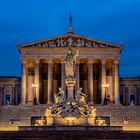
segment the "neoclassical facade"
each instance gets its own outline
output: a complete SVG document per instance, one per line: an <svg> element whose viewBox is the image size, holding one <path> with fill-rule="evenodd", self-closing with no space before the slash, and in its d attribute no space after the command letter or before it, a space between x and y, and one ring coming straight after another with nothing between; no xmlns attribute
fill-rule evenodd
<svg viewBox="0 0 140 140"><path fill-rule="evenodd" d="M34 42L24 45L18 46L19 51L21 55L22 65L22 77L4 76L0 76L0 105L17 105L21 104L26 105L33 105L34 99L36 96L38 104L51 104L56 103L56 93L58 93L60 86L65 92L65 96L67 99L67 91L65 83L65 61L67 52L70 47L75 54L78 49L79 55L76 60L75 65L75 72L76 82L74 94L76 94L77 89L82 86L82 92L87 95L86 102L91 105L94 104L104 104L104 98L109 96L111 104L115 104L130 105L133 100L135 105L140 105L140 77L130 78L120 78L118 68L119 70L119 60L120 54L124 46L116 45L109 43L77 35L72 33L68 33L68 34ZM104 87L105 83L109 85L108 87ZM32 84L37 85L36 87Z"/></svg>
<svg viewBox="0 0 140 140"><path fill-rule="evenodd" d="M140 101L140 77L130 78L119 78L119 70L120 56L123 46L110 43L78 35L72 32L68 32L67 34L30 43L18 46L17 47L19 51L22 64L22 73L21 77L6 77L0 76L0 130L19 130L20 126L24 128L31 126L85 126L96 126L122 126L122 130L132 130L137 131L140 127L140 107L139 109Z"/></svg>
<svg viewBox="0 0 140 140"><path fill-rule="evenodd" d="M110 103L116 104L120 104L119 87L119 66L120 54L123 48L123 45L116 45L98 40L77 35L69 31L66 35L56 36L58 37L51 38L30 43L18 46L19 51L21 56L22 64L21 100L22 104L33 104L34 98L36 98L39 104L47 104L49 105L56 102L55 96L60 86L65 92L65 96L67 99L67 91L65 83L65 59L68 49L71 48L74 54L78 49L79 55L75 63L75 72L76 82L75 91L80 87L82 87L82 92L87 95L87 103L91 104L104 104L104 99L108 96L110 100ZM108 87L102 86L108 84ZM36 85L38 86L33 86L33 84Z"/></svg>

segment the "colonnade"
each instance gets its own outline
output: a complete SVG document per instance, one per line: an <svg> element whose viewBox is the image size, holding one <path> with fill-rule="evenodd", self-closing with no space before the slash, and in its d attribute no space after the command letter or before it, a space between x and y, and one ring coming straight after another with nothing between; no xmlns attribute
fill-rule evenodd
<svg viewBox="0 0 140 140"><path fill-rule="evenodd" d="M40 90L39 91L40 81L39 79L40 75L39 67L40 65L40 61L39 59L35 59L33 60L34 64L34 71L33 80L29 81L28 80L28 59L23 59L22 62L22 89L21 103L24 104L28 104L29 99L28 98L28 94L32 94L33 93L29 93L28 88L29 84L31 87L31 82L39 85L35 88L34 89L36 94L37 102L39 102ZM120 103L119 94L119 76L118 67L119 61L115 59L113 60L112 58L112 69L113 73L112 75L112 79L111 83L113 81L111 89L113 91L109 94L114 94L110 96L113 98L111 99L116 103L114 104L118 104ZM87 93L89 97L88 103L90 104L94 104L93 100L94 96L94 81L93 76L94 78L93 65L97 59L94 58L87 58L87 64L88 72L87 76L88 76L87 80L88 84L87 89ZM47 100L47 104L51 104L53 103L52 99L53 89L53 66L54 60L53 58L49 58L48 60L47 58L48 68L48 79ZM98 59L100 60L101 68L101 79L100 83L101 95L101 103L104 102L105 94L105 88L101 85L106 84L107 84L107 67L106 69L108 59ZM75 63L75 77L76 81L75 92L80 86L80 81L79 66L81 62L80 60L82 59L78 58ZM62 87L64 91L66 91L65 78L65 64L63 60L61 60L61 87ZM35 95L31 96L33 101L34 96Z"/></svg>

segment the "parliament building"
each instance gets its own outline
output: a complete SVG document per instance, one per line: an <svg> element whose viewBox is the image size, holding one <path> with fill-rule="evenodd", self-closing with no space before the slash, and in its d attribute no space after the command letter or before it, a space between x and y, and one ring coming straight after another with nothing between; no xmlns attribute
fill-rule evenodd
<svg viewBox="0 0 140 140"><path fill-rule="evenodd" d="M121 78L119 75L119 71L120 55L123 50L124 46L110 43L79 35L75 34L70 28L67 34L41 40L17 46L18 51L19 50L22 66L22 73L21 77L16 77L0 76L0 129L2 130L8 128L8 129L13 128L17 129L17 126L29 126L33 124L33 119L44 115L47 107L52 106L58 102L56 96L59 91L60 86L64 92L64 98L67 99L69 93L66 84L66 74L65 68L66 60L66 56L69 48L75 55L78 49L79 54L74 62L74 66L75 84L73 92L73 98L76 98L77 91L80 87L85 96L85 101L88 106L93 106L96 110L96 119L100 118L106 120L105 124L108 125L118 126L119 125L124 126L124 129L132 128L136 129L140 129L140 117L139 119L140 111L140 78L137 77L133 78ZM59 124L66 125L61 118L55 121L54 121L47 119L48 125L57 125ZM74 123L80 125L85 125L89 121L79 118L79 121ZM90 125L92 125L92 121L90 120ZM94 121L93 124L98 125ZM82 120L84 120L86 123L83 123Z"/></svg>

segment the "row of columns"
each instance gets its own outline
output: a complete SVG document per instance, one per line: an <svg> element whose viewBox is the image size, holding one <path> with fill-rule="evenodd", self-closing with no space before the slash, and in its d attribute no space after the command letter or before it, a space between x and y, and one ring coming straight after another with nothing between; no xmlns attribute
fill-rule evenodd
<svg viewBox="0 0 140 140"><path fill-rule="evenodd" d="M51 96L53 92L53 58L50 58L48 61L48 91L47 104L52 104L52 101ZM89 104L93 104L93 94L94 96L93 89L93 59L88 59L88 95L90 96L89 99ZM27 87L27 62L28 61L24 60L22 62L23 67L22 65L22 104L26 104L26 98L27 94L28 94L26 90L27 89L26 85ZM114 64L114 87L115 103L118 104L120 103L119 96L119 82L118 65L119 61L115 61ZM101 81L101 85L106 84L106 61L104 58L102 61L101 59L102 68L101 72L102 74ZM65 80L65 64L62 60L61 67L61 87L62 87L64 91L66 91ZM75 90L79 89L79 65L80 59L77 59L76 62L75 74L76 82ZM39 85L39 59L35 60L35 75L34 82ZM105 89L102 85L101 90L102 103L104 101L105 93ZM39 87L38 87L34 90L36 90L36 94L37 102L39 102Z"/></svg>
<svg viewBox="0 0 140 140"><path fill-rule="evenodd" d="M26 104L27 102L27 94L29 94L27 88L27 86L29 85L28 81L29 83L27 76L28 78L28 74L27 70L28 66L28 61L23 59L22 62L22 75L21 90L22 90L21 93L22 93L21 96L21 102L22 104ZM34 93L37 94L33 96L36 96L37 102L39 103L39 61L40 62L37 58L35 61L35 65L34 72L35 72L34 83L31 84L37 84L38 86L38 87L35 87L34 89ZM28 85L26 84L28 83Z"/></svg>

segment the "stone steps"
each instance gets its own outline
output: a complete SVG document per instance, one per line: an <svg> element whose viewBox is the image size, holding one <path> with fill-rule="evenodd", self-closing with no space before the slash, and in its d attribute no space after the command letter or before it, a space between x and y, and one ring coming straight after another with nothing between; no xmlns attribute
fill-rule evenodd
<svg viewBox="0 0 140 140"><path fill-rule="evenodd" d="M2 124L3 125L7 126L9 125L9 121L13 119L18 120L20 120L21 125L30 125L32 115L33 116L43 116L45 113L47 106L47 105L28 106L26 106L26 105L24 106L1 106L0 111L0 128ZM99 106L96 105L95 107L97 111L97 116L109 116L111 121L111 125L124 125L123 122L123 117L126 116L130 117L130 120L129 125L135 126L139 126L140 129L140 106L121 106L109 105L103 106L99 105Z"/></svg>

